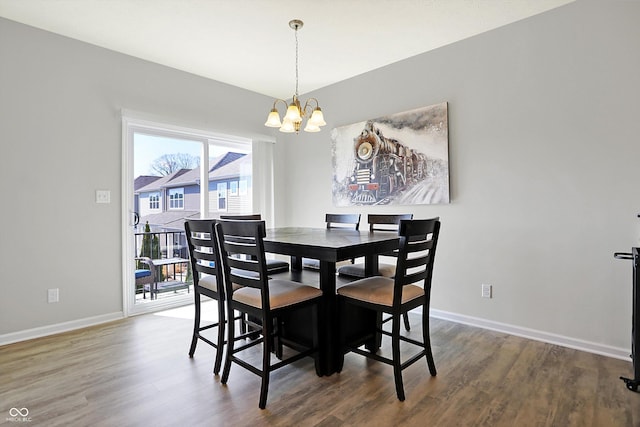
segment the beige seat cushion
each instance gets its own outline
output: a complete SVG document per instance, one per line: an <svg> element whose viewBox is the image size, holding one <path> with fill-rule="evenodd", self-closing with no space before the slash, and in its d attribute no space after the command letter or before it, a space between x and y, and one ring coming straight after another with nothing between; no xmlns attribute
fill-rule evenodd
<svg viewBox="0 0 640 427"><path fill-rule="evenodd" d="M320 268L320 261L316 259L303 258L302 260L302 264L303 268L314 270L319 270ZM342 261L338 261L336 264L337 269L341 268L341 266L345 266L352 265L350 260L346 260Z"/></svg>
<svg viewBox="0 0 640 427"><path fill-rule="evenodd" d="M276 259L267 259L266 262L268 273L273 274L289 271L289 264L288 262Z"/></svg>
<svg viewBox="0 0 640 427"><path fill-rule="evenodd" d="M338 273L342 275L359 278L365 278L365 267L363 263L357 263L343 266L338 269ZM389 277L395 276L396 266L391 264L379 264L378 271L380 276Z"/></svg>
<svg viewBox="0 0 640 427"><path fill-rule="evenodd" d="M207 275L203 274L200 278L198 284L201 287L211 290L215 292L218 292L217 285L217 281L215 276L211 275ZM243 286L237 284L233 284L233 288L234 290L238 289Z"/></svg>
<svg viewBox="0 0 640 427"><path fill-rule="evenodd" d="M203 274L200 278L198 282L199 286L213 291L218 293L216 277L212 275L205 275Z"/></svg>
<svg viewBox="0 0 640 427"><path fill-rule="evenodd" d="M394 280L389 278L378 276L358 280L341 287L337 290L337 294L347 297L367 302L391 307L393 300ZM421 287L414 285L407 285L403 287L402 304L424 295L424 291Z"/></svg>
<svg viewBox="0 0 640 427"><path fill-rule="evenodd" d="M303 258L302 260L302 264L303 268L313 269L315 270L319 270L320 266L320 264L319 260L315 259Z"/></svg>
<svg viewBox="0 0 640 427"><path fill-rule="evenodd" d="M275 309L291 305L321 296L322 292L316 288L295 282L284 280L274 279L269 281L269 287L270 305L271 309ZM261 308L261 294L259 289L255 288L244 287L235 291L233 295L234 300L254 307Z"/></svg>

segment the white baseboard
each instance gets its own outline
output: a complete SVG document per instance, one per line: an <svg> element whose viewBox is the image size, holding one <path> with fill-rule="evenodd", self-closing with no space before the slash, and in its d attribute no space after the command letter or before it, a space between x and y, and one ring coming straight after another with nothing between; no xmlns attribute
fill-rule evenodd
<svg viewBox="0 0 640 427"><path fill-rule="evenodd" d="M80 319L46 326L0 335L0 346L13 343L41 337L60 333L92 326L124 318L123 312L116 312L107 314Z"/></svg>
<svg viewBox="0 0 640 427"><path fill-rule="evenodd" d="M605 345L541 331L502 323L474 317L434 309L430 309L430 313L431 317L504 333L530 339L579 350L592 353L627 361L631 361L630 354L631 350Z"/></svg>
<svg viewBox="0 0 640 427"><path fill-rule="evenodd" d="M577 339L541 331L459 314L444 311L431 308L430 313L432 317L517 336L597 354L630 362L630 350ZM125 318L122 311L108 314L81 319L17 332L0 335L0 346L13 343L83 328Z"/></svg>

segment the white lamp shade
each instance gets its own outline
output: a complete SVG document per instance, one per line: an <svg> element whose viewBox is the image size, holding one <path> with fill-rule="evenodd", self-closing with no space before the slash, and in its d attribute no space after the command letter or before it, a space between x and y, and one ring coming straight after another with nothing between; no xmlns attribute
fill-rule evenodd
<svg viewBox="0 0 640 427"><path fill-rule="evenodd" d="M324 121L323 114L320 108L318 106L313 112L310 118L308 123L314 126L318 127L326 125L326 122Z"/></svg>
<svg viewBox="0 0 640 427"><path fill-rule="evenodd" d="M320 127L317 126L311 123L311 121L310 119L307 123L307 124L304 129L305 132L319 132L321 131Z"/></svg>
<svg viewBox="0 0 640 427"><path fill-rule="evenodd" d="M289 106L286 113L285 118L285 120L288 120L295 123L296 122L301 122L302 118L298 106L292 102Z"/></svg>
<svg viewBox="0 0 640 427"><path fill-rule="evenodd" d="M282 123L281 125L280 117L278 112L276 108L272 109L268 116L266 123L265 121L265 126L270 127L281 127Z"/></svg>
<svg viewBox="0 0 640 427"><path fill-rule="evenodd" d="M279 130L282 132L287 133L291 133L295 132L295 126L293 122L285 117Z"/></svg>

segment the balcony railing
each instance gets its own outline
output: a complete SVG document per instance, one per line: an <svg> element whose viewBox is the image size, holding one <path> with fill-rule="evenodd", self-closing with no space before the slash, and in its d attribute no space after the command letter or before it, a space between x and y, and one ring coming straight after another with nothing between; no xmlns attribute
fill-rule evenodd
<svg viewBox="0 0 640 427"><path fill-rule="evenodd" d="M181 289L188 289L192 282L185 230L169 229L161 229L148 232L135 232L135 252L136 256L151 258L156 267L156 283L148 286L152 299L162 292ZM136 268L147 268L146 264Z"/></svg>

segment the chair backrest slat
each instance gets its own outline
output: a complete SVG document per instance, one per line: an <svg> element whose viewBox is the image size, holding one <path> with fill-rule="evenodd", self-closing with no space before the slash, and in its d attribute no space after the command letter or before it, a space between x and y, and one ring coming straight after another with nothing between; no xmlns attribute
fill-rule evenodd
<svg viewBox="0 0 640 427"><path fill-rule="evenodd" d="M409 213L410 214L368 214L368 219L369 227L370 231L398 231L400 220L408 220L413 218L413 214Z"/></svg>
<svg viewBox="0 0 640 427"><path fill-rule="evenodd" d="M361 214L326 214L325 219L327 229L336 228L354 228L355 230L359 230L359 226Z"/></svg>
<svg viewBox="0 0 640 427"><path fill-rule="evenodd" d="M220 218L221 219L244 220L261 220L261 214L240 214L238 215L221 215Z"/></svg>

